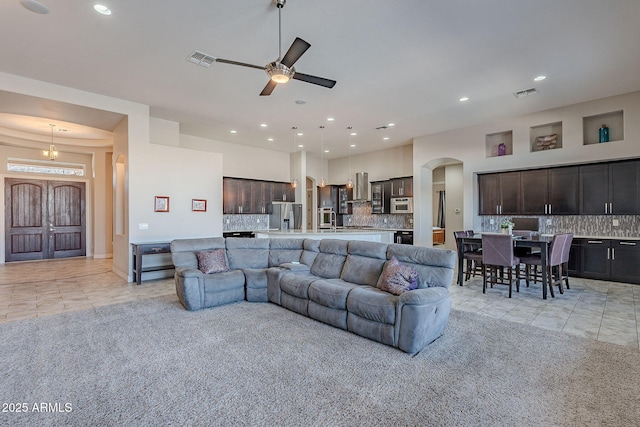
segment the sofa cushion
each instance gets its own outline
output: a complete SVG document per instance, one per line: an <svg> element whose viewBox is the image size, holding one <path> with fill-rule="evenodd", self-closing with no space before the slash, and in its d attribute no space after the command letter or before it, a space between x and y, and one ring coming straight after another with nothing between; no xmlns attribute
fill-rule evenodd
<svg viewBox="0 0 640 427"><path fill-rule="evenodd" d="M298 298L309 299L308 292L309 285L320 278L309 274L303 274L287 273L282 276L280 280L280 287L281 291Z"/></svg>
<svg viewBox="0 0 640 427"><path fill-rule="evenodd" d="M405 292L417 288L418 284L418 272L413 268L403 265L394 257L393 257L385 263L383 270L377 285L379 289L396 295L400 295Z"/></svg>
<svg viewBox="0 0 640 427"><path fill-rule="evenodd" d="M226 241L227 256L230 269L255 268L267 268L269 256L269 239L228 237Z"/></svg>
<svg viewBox="0 0 640 427"><path fill-rule="evenodd" d="M391 324L395 324L396 314L396 309L398 297L382 290L369 286L359 286L351 290L347 298L347 310L352 313L362 318L380 323Z"/></svg>
<svg viewBox="0 0 640 427"><path fill-rule="evenodd" d="M308 266L311 266L319 252L319 248L321 240L305 239L303 245L303 252L300 258L300 262Z"/></svg>
<svg viewBox="0 0 640 427"><path fill-rule="evenodd" d="M311 273L322 278L339 278L342 271L343 266L345 262L347 253L348 241L335 239L325 239L320 241L320 252L316 257L311 266Z"/></svg>
<svg viewBox="0 0 640 427"><path fill-rule="evenodd" d="M229 270L224 249L217 249L213 250L196 252L196 257L198 261L198 269L205 274L221 273Z"/></svg>
<svg viewBox="0 0 640 427"><path fill-rule="evenodd" d="M313 282L309 287L308 291L309 299L323 306L335 309L346 309L346 303L349 292L357 285L343 281L339 279L335 279L325 280L321 279Z"/></svg>
<svg viewBox="0 0 640 427"><path fill-rule="evenodd" d="M216 274L203 275L204 293L214 293L239 288L243 289L243 297L244 295L244 289L245 277L243 272L239 270L232 270Z"/></svg>
<svg viewBox="0 0 640 427"><path fill-rule="evenodd" d="M341 273L340 278L346 281L360 285L365 285L376 286L383 269L385 263L385 259L372 258L350 254L347 257Z"/></svg>
<svg viewBox="0 0 640 427"><path fill-rule="evenodd" d="M348 248L348 254L340 277L344 280L353 283L364 285L376 286L386 260L386 256L387 244L378 242L356 241L349 241Z"/></svg>
<svg viewBox="0 0 640 427"><path fill-rule="evenodd" d="M297 239L293 238L289 239L284 239L275 238L270 239L269 254L269 260L268 258L269 267L275 267L285 263L301 262L300 260L303 250L304 239Z"/></svg>
<svg viewBox="0 0 640 427"><path fill-rule="evenodd" d="M416 246L399 244L389 244L387 250L387 259L394 257L402 263L416 270L419 275L418 288L425 288L435 286L450 288L453 279L454 269L456 265L457 255L455 251L446 249L428 248Z"/></svg>
<svg viewBox="0 0 640 427"><path fill-rule="evenodd" d="M189 268L198 268L198 262L195 253L199 251L210 250L214 249L225 248L225 239L222 237L212 237L208 238L176 239L171 242L171 252L172 262L176 268L182 267Z"/></svg>

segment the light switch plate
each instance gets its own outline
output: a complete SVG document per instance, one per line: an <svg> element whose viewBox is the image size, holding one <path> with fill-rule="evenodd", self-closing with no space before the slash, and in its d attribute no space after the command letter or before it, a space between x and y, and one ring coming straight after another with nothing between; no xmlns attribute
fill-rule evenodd
<svg viewBox="0 0 640 427"><path fill-rule="evenodd" d="M617 219L613 219L612 222L612 226L616 227L619 226L619 220Z"/></svg>

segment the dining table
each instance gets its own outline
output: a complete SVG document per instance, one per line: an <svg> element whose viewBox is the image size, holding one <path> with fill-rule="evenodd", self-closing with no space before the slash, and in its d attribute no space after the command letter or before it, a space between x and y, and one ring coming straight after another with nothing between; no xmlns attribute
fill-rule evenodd
<svg viewBox="0 0 640 427"><path fill-rule="evenodd" d="M547 291L548 283L546 271L547 271L547 263L549 247L553 239L553 236L541 235L535 235L531 237L512 236L514 247L537 248L540 250L542 275L542 289L543 299L547 299ZM477 247L482 247L482 233L476 233L472 236L462 237L458 237L458 265L457 282L462 287L464 278L463 269L464 260L463 253L464 244L471 244Z"/></svg>

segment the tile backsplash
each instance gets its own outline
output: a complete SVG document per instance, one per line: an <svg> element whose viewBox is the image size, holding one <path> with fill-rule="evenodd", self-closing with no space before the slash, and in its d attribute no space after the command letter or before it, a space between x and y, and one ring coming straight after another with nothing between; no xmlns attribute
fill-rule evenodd
<svg viewBox="0 0 640 427"><path fill-rule="evenodd" d="M640 216L636 215L584 215L542 216L538 217L534 216L518 215L517 218L538 218L539 230L540 234L545 234L564 233L568 232L578 236L627 237L640 237ZM491 232L495 232L499 231L499 225L502 219L511 219L513 216L481 216L481 231ZM616 220L618 225L613 225Z"/></svg>
<svg viewBox="0 0 640 427"><path fill-rule="evenodd" d="M371 214L371 202L352 202L353 207L352 214L343 216L343 225L348 226L352 226L395 229L413 229L413 214Z"/></svg>

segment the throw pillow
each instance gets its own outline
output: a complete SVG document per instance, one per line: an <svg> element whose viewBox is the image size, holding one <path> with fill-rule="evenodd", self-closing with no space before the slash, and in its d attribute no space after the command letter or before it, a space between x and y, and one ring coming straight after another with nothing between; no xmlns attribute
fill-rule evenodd
<svg viewBox="0 0 640 427"><path fill-rule="evenodd" d="M196 255L198 262L198 268L205 274L225 272L229 270L225 254L225 250L223 248L214 250L197 252Z"/></svg>
<svg viewBox="0 0 640 427"><path fill-rule="evenodd" d="M418 272L412 268L402 264L394 257L393 257L385 263L382 274L377 288L395 295L400 295L404 292L418 288Z"/></svg>

